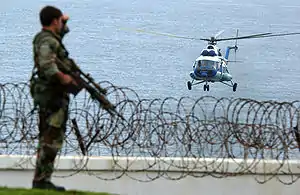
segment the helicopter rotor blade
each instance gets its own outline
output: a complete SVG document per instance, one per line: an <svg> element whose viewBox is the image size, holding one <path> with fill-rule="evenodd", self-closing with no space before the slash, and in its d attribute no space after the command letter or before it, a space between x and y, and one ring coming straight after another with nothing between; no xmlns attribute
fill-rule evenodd
<svg viewBox="0 0 300 195"><path fill-rule="evenodd" d="M226 62L232 62L239 63L243 63L245 61L233 60L234 61L229 60Z"/></svg>
<svg viewBox="0 0 300 195"><path fill-rule="evenodd" d="M216 41L234 40L235 38L235 40L240 39L244 39L259 38L265 38L270 37L281 36L296 35L300 34L300 32L294 32L292 33L280 33L276 34L270 33L265 33L253 35L246 36L240 37L231 38L217 39Z"/></svg>
<svg viewBox="0 0 300 195"><path fill-rule="evenodd" d="M182 36L175 35L173 34L156 32L152 31L148 31L140 29L121 28L120 29L129 31L133 31L137 32L146 33L157 35L166 36L176 38L186 39L193 40L201 40L210 42L212 41L216 42L221 41L233 40L244 39L259 38L263 38L279 36L295 35L300 34L300 32L286 33L281 33L277 34L271 33L262 33L249 35L245 36L224 38L219 39L215 38L219 36L225 31L223 30L217 33L213 39L211 38L197 38Z"/></svg>
<svg viewBox="0 0 300 195"><path fill-rule="evenodd" d="M219 37L222 33L223 34L225 30L222 30L218 32L214 37L216 40L218 36Z"/></svg>
<svg viewBox="0 0 300 195"><path fill-rule="evenodd" d="M148 31L140 29L134 29L124 28L120 28L123 30L135 31L136 32L147 33L157 35L166 36L176 38L186 39L195 40L203 40L208 41L211 39L203 38L196 38L190 37L180 36L172 34L167 33L163 33L151 31Z"/></svg>
<svg viewBox="0 0 300 195"><path fill-rule="evenodd" d="M220 39L216 39L216 41L221 41L234 40L243 39L258 38L268 35L273 34L271 33L259 33L261 34L256 34L245 36L238 37L224 38Z"/></svg>
<svg viewBox="0 0 300 195"><path fill-rule="evenodd" d="M273 33L269 35L265 35L261 37L258 38L262 38L269 37L282 36L295 35L300 34L300 32L295 32L291 33L285 33L273 34Z"/></svg>

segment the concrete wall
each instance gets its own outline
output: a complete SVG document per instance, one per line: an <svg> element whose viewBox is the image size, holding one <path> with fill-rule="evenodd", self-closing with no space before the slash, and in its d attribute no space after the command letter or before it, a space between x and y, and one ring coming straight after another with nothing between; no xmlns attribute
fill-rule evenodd
<svg viewBox="0 0 300 195"><path fill-rule="evenodd" d="M299 161L287 161L281 162L274 160L261 161L251 160L244 160L236 159L235 161L228 159L207 159L161 158L157 159L151 158L131 158L91 157L83 159L82 157L60 157L56 164L57 170L53 178L53 181L70 189L107 192L125 195L152 195L156 194L169 195L197 195L201 194L220 195L281 195L292 195L299 194L300 188L299 182L296 181L300 173ZM33 172L35 158L30 156L8 156L2 155L0 158L1 185L30 188ZM283 182L292 183L292 185L283 184ZM142 172L143 168L148 170ZM111 179L109 182L105 179ZM150 165L154 165L150 169Z"/></svg>

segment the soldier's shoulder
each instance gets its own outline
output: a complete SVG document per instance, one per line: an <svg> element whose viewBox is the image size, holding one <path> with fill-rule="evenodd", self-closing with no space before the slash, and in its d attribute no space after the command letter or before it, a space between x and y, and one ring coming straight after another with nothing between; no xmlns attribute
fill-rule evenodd
<svg viewBox="0 0 300 195"><path fill-rule="evenodd" d="M54 42L52 41L58 42L58 41L55 36L51 33L47 31L41 31L37 33L34 37L33 42L38 42L48 40Z"/></svg>
<svg viewBox="0 0 300 195"><path fill-rule="evenodd" d="M42 32L38 32L34 37L33 42L34 45L48 45L52 47L57 48L59 45L60 44L58 40L50 33L46 31L40 31Z"/></svg>

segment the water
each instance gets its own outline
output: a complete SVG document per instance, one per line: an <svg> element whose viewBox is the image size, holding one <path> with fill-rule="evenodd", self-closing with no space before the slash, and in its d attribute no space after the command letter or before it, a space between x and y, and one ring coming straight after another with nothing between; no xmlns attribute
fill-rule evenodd
<svg viewBox="0 0 300 195"><path fill-rule="evenodd" d="M237 59L244 62L230 64L230 69L238 86L237 92L233 93L231 88L219 83L211 84L210 92L204 92L201 85L194 87L192 91L187 91L186 82L190 79L188 75L194 60L198 55L207 42L186 40L119 30L119 28L142 28L148 30L175 34L185 36L207 38L221 30L225 30L221 37L235 36L235 32L238 27L241 36L254 33L269 32L297 32L300 23L297 19L300 2L295 0L287 1L257 1L234 0L226 2L217 0L192 1L161 1L157 0L149 1L142 1L126 0L121 2L113 1L97 1L87 0L75 2L66 0L62 1L37 1L23 2L13 0L4 2L0 9L1 14L0 45L0 61L2 68L0 82L15 82L28 80L32 65L32 49L31 42L34 35L40 28L38 20L38 13L41 7L47 4L56 5L71 16L69 23L72 32L65 38L65 43L71 54L86 72L90 72L96 80L108 80L117 85L128 86L136 90L141 96L149 98L172 96L176 97L187 96L197 97L207 94L219 97L244 97L258 99L294 100L298 98L299 90L297 86L298 82L298 73L300 69L298 65L300 56L298 55L300 40L298 35L294 36L247 40L238 41ZM218 46L224 51L226 46L234 44L234 40L225 42L219 42Z"/></svg>
<svg viewBox="0 0 300 195"><path fill-rule="evenodd" d="M40 28L38 13L41 7L47 4L55 5L59 7L71 17L69 24L71 31L66 37L64 41L71 55L84 71L90 73L98 81L107 80L116 85L126 86L132 88L143 98L164 98L170 96L177 98L188 96L195 98L205 95L211 95L218 98L223 97L240 97L264 100L292 101L298 99L300 90L298 86L299 60L300 36L277 37L261 39L242 40L238 41L239 48L236 59L243 63L229 63L229 69L238 85L237 91L233 93L231 88L220 83L210 84L210 92L204 92L201 85L195 86L191 91L187 90L186 82L190 80L189 76L193 63L207 43L202 41L194 41L120 30L120 28L141 28L148 30L192 37L207 38L221 30L225 30L221 37L234 37L238 28L240 36L256 33L271 32L299 32L300 23L297 19L300 2L295 0L287 1L279 0L275 2L270 0L263 1L235 0L225 2L220 0L192 0L188 1L168 0L136 1L132 0L114 1L103 0L99 1L93 0L73 1L69 0L59 1L32 1L24 2L13 0L2 3L0 9L0 62L1 66L0 83L28 81L33 64L32 55L32 38ZM226 46L233 45L236 41L218 42L223 54ZM234 60L233 52L230 59Z"/></svg>

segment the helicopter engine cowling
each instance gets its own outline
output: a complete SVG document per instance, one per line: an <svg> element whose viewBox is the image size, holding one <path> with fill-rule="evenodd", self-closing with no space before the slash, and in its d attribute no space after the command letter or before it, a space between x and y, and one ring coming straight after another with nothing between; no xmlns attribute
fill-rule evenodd
<svg viewBox="0 0 300 195"><path fill-rule="evenodd" d="M232 75L228 73L224 73L222 77L222 80L225 81L231 81L232 79Z"/></svg>

